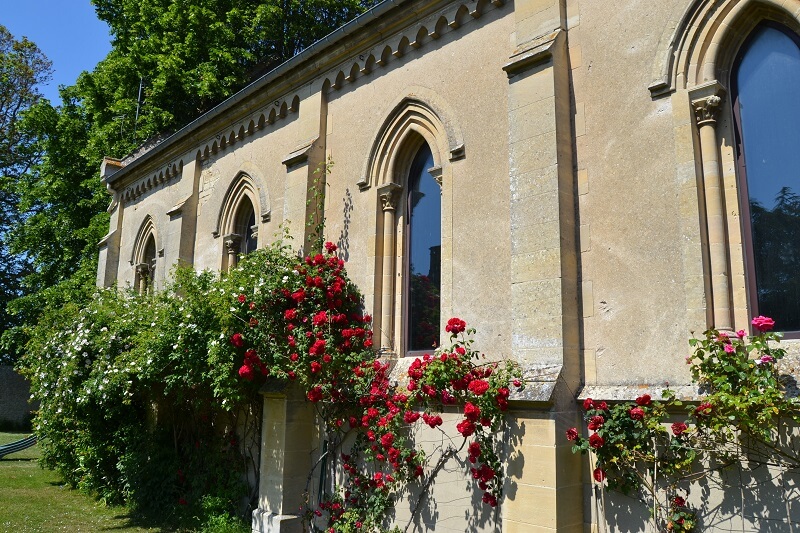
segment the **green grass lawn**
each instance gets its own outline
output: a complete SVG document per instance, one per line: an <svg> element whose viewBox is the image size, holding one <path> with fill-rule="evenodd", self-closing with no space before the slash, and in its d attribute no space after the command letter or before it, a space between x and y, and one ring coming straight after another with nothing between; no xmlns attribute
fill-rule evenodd
<svg viewBox="0 0 800 533"><path fill-rule="evenodd" d="M39 451L38 445L23 451L0 458L0 531L14 533L55 532L88 533L111 531L134 533L160 530L139 528L131 524L125 508L109 508L89 496L65 486L56 473L40 468L38 464ZM26 437L25 433L0 433L0 446Z"/></svg>

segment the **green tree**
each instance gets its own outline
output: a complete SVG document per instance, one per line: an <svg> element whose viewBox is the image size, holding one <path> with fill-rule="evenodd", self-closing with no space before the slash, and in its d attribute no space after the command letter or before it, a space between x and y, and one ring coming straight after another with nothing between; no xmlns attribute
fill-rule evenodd
<svg viewBox="0 0 800 533"><path fill-rule="evenodd" d="M11 253L6 242L10 228L21 220L17 208L16 182L38 159L40 155L37 144L29 131L21 126L24 115L42 98L36 85L47 82L51 75L51 63L34 43L24 38L17 40L4 26L0 25L0 331L5 331L18 324L16 317L5 312L7 303L20 295L18 279L29 271L29 265L25 255L18 256ZM0 351L0 363L8 358Z"/></svg>
<svg viewBox="0 0 800 533"><path fill-rule="evenodd" d="M35 142L32 146L44 156L16 182L18 217L10 242L13 252L34 266L21 285L25 294L8 306L20 322L33 324L44 309L87 297L94 282L98 241L108 229L108 216L105 209L110 199L100 184L98 172L103 156L122 158L144 143L153 142L203 113L253 80L374 4L374 0L93 0L99 18L110 25L113 50L90 72L83 72L74 85L61 89L62 105L54 108L45 102L33 107L24 122L24 130ZM20 327L3 332L3 343L8 353L19 349L27 335Z"/></svg>

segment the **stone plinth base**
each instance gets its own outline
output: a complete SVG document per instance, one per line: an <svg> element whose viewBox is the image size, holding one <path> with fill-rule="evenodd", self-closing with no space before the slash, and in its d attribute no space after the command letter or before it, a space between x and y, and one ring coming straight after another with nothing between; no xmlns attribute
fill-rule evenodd
<svg viewBox="0 0 800 533"><path fill-rule="evenodd" d="M252 516L252 533L303 533L302 521L299 515L279 515L260 509L254 509Z"/></svg>

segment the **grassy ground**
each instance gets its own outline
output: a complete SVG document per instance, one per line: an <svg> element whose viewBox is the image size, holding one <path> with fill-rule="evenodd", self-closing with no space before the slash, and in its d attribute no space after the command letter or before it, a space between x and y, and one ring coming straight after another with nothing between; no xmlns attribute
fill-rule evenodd
<svg viewBox="0 0 800 533"><path fill-rule="evenodd" d="M63 485L57 474L40 468L37 462L39 454L38 445L23 451L0 458L0 532L23 533L54 532L89 533L112 531L129 533L152 532L159 530L141 528L132 525L124 508L109 508L88 496ZM28 434L20 433L0 433L0 445L24 438Z"/></svg>

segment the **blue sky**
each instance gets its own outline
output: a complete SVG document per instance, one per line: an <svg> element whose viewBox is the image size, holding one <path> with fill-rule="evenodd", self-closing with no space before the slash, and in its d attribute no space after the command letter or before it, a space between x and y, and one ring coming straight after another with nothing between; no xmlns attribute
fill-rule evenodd
<svg viewBox="0 0 800 533"><path fill-rule="evenodd" d="M0 24L4 25L17 38L24 36L36 43L45 54L53 63L53 80L46 86L39 87L43 94L55 105L60 104L58 93L58 85L72 85L82 71L91 69L110 52L110 38L108 25L97 19L94 9L89 0L0 0Z"/></svg>

